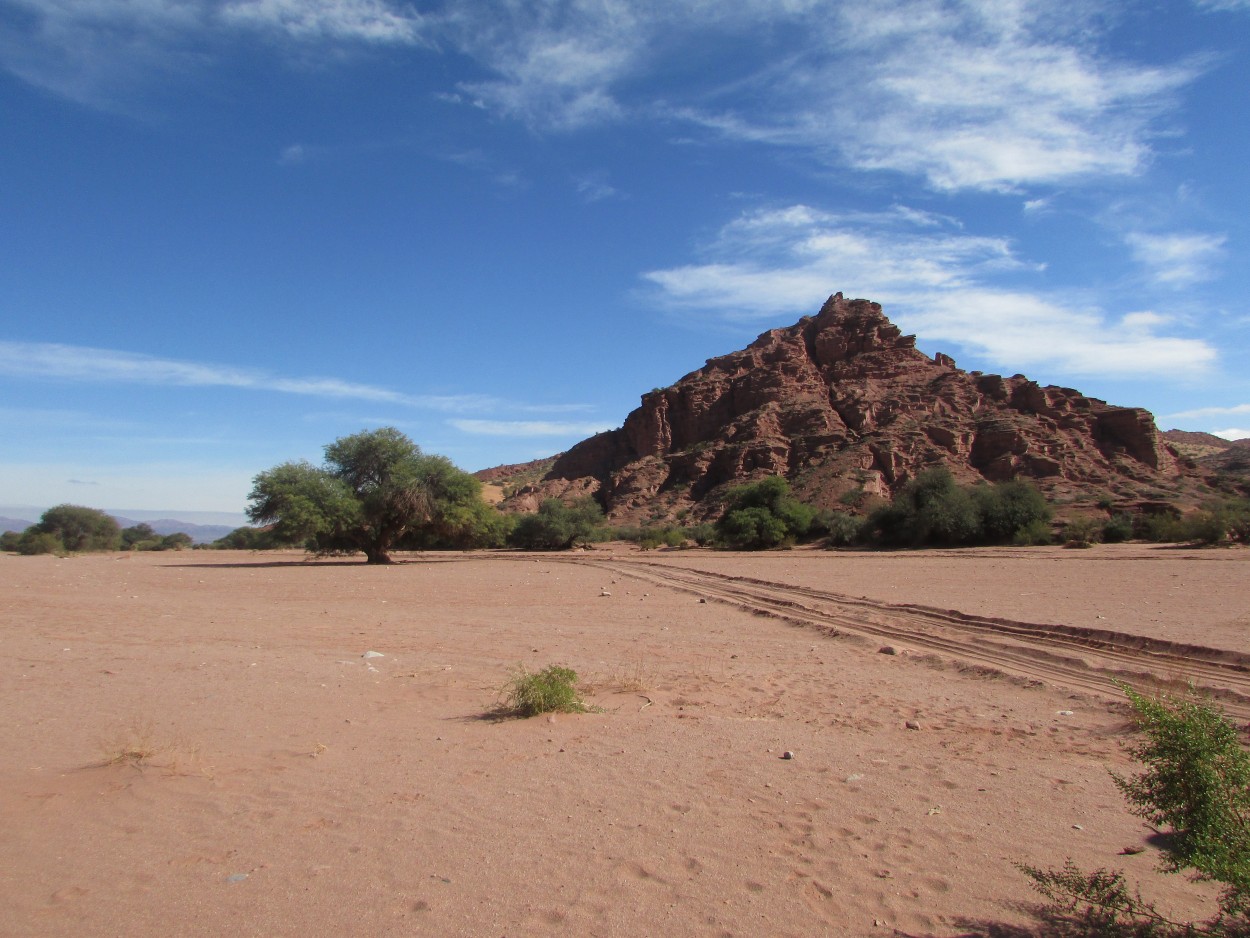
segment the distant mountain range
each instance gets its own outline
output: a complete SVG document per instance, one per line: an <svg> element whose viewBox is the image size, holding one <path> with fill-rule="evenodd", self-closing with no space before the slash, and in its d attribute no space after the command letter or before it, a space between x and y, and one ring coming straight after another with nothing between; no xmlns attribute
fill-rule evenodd
<svg viewBox="0 0 1250 938"><path fill-rule="evenodd" d="M222 537L234 530L236 526L216 524L200 524L172 518L161 518L141 521L111 512L110 513L122 528L132 527L140 523L146 523L158 534L164 536L176 533L184 533L191 537L194 544L209 543ZM37 522L38 518L21 518L0 516L0 531L13 531L20 532Z"/></svg>

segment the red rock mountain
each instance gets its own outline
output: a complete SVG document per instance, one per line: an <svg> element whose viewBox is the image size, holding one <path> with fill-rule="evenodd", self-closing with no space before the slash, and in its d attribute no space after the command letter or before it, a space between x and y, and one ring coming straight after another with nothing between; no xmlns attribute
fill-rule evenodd
<svg viewBox="0 0 1250 938"><path fill-rule="evenodd" d="M884 316L878 303L834 295L814 317L765 333L744 350L713 359L672 386L647 392L621 428L590 437L559 456L540 480L522 486L504 506L529 511L543 498L593 494L616 522L714 516L725 487L774 473L788 478L801 499L828 508L856 501L860 493L887 496L924 468L944 464L962 481L1028 479L1056 499L1124 502L1192 500L1200 477L1194 468L1161 438L1150 413L1140 408L1113 406L1065 387L1043 387L1021 375L1011 377L962 371L947 355L930 358Z"/></svg>

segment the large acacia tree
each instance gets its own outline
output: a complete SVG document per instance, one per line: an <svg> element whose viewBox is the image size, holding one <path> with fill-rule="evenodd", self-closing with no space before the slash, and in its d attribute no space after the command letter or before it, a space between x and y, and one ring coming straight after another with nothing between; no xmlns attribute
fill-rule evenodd
<svg viewBox="0 0 1250 938"><path fill-rule="evenodd" d="M304 542L309 549L324 553L362 551L370 564L391 563L390 551L407 543L422 544L456 539L467 528L479 523L489 509L480 498L480 482L441 456L424 454L416 444L392 427L345 436L326 446L324 463L320 468L305 461L284 463L256 476L247 513L253 523L273 526L274 539L290 543Z"/></svg>

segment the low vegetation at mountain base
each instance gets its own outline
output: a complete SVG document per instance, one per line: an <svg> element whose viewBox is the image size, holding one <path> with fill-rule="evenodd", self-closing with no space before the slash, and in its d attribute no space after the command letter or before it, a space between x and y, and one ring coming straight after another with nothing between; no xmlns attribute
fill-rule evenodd
<svg viewBox="0 0 1250 938"><path fill-rule="evenodd" d="M578 674L570 668L558 665L550 665L538 672L531 672L523 665L517 665L512 676L504 686L500 695L499 712L505 715L521 717L530 717L549 712L576 713L588 712L590 708L582 699L577 689Z"/></svg>
<svg viewBox="0 0 1250 938"><path fill-rule="evenodd" d="M716 537L719 544L733 549L752 550L772 548L795 543L807 535L816 516L814 509L798 501L791 492L788 482L783 477L773 476L756 482L734 488L728 493L726 508L715 525Z"/></svg>
<svg viewBox="0 0 1250 938"><path fill-rule="evenodd" d="M322 554L363 552L370 564L391 563L391 550L410 548L490 546L502 528L494 523L494 511L480 499L481 483L442 456L428 455L397 429L383 428L343 437L326 446L324 465L317 467L306 462L288 462L256 475L247 512L252 523L272 526L276 540L303 542L309 550Z"/></svg>
<svg viewBox="0 0 1250 938"><path fill-rule="evenodd" d="M863 537L872 542L894 547L943 546L963 546L1014 543L1023 544L1044 543L1049 540L1050 505L1036 488L1021 481L965 486L957 485L950 471L942 466L921 473L903 487L890 504L878 508L870 513L864 525Z"/></svg>
<svg viewBox="0 0 1250 938"><path fill-rule="evenodd" d="M508 538L509 545L528 550L562 550L606 536L604 515L598 503L588 496L565 503L557 498L544 500L535 513L518 516Z"/></svg>
<svg viewBox="0 0 1250 938"><path fill-rule="evenodd" d="M1148 697L1123 686L1134 711L1134 723L1142 738L1127 751L1145 770L1128 777L1112 776L1132 812L1166 835L1159 842L1163 851L1161 870L1219 884L1222 888L1216 913L1203 923L1173 922L1128 885L1123 872L1104 869L1086 873L1069 860L1058 870L1019 865L1038 890L1062 912L1076 917L1095 936L1218 936L1225 938L1250 936L1250 755L1240 741L1237 727L1213 704L1195 697Z"/></svg>
<svg viewBox="0 0 1250 938"><path fill-rule="evenodd" d="M189 534L178 532L163 536L157 533L147 523L140 523L121 530L121 550L153 551L180 550L193 547L193 541Z"/></svg>

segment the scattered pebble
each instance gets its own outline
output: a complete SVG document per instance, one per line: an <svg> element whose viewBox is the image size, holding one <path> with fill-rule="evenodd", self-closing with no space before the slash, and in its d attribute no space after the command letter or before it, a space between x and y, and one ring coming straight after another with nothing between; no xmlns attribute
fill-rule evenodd
<svg viewBox="0 0 1250 938"><path fill-rule="evenodd" d="M794 758L794 753L788 750L783 752L780 758L784 760L790 760Z"/></svg>
<svg viewBox="0 0 1250 938"><path fill-rule="evenodd" d="M879 653L886 655L897 655L898 653L896 648L890 645L886 645L879 648Z"/></svg>
<svg viewBox="0 0 1250 938"><path fill-rule="evenodd" d="M1057 711L1057 715L1062 716L1073 716L1075 711L1069 710L1061 710Z"/></svg>
<svg viewBox="0 0 1250 938"><path fill-rule="evenodd" d="M1083 826L1079 824L1073 824L1072 827L1075 830L1084 830Z"/></svg>
<svg viewBox="0 0 1250 938"><path fill-rule="evenodd" d="M909 720L905 722L905 728L909 730L920 730L921 726L919 722L914 720Z"/></svg>
<svg viewBox="0 0 1250 938"><path fill-rule="evenodd" d="M366 659L386 657L381 653L374 651L370 650L363 653L361 657Z"/></svg>
<svg viewBox="0 0 1250 938"><path fill-rule="evenodd" d="M236 883L244 881L248 878L248 874L244 873L234 873L236 874L231 874L226 877L226 881L230 883Z"/></svg>
<svg viewBox="0 0 1250 938"><path fill-rule="evenodd" d="M844 779L844 783L853 783L861 780L865 777L860 773L854 773L849 775Z"/></svg>

